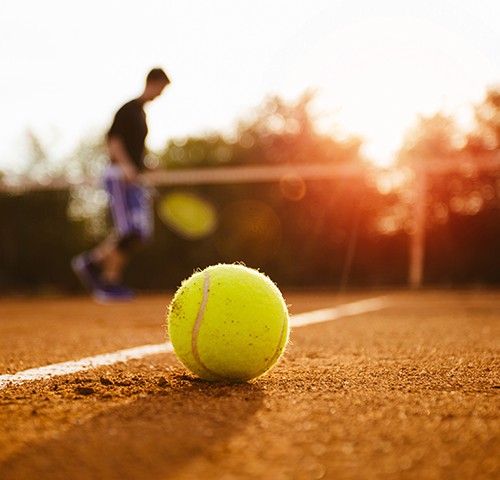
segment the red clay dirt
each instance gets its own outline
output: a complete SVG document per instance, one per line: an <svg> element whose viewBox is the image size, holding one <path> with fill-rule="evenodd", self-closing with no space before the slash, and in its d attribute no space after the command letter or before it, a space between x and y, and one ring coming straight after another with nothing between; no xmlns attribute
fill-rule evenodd
<svg viewBox="0 0 500 480"><path fill-rule="evenodd" d="M162 354L70 375L0 389L0 479L48 479L218 479L500 479L500 379L499 374L500 292L402 292L389 294L387 309L293 330L286 354L272 371L251 383L231 385L205 383L186 371L173 354ZM145 296L131 304L99 307L86 298L0 299L0 375L140 345L165 342L164 315L170 296ZM326 292L284 292L293 314L375 296L374 291L340 295Z"/></svg>

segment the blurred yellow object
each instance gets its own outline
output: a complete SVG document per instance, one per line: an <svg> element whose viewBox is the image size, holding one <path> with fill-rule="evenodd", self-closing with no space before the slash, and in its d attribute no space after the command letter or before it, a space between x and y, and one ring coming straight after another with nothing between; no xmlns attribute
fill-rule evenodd
<svg viewBox="0 0 500 480"><path fill-rule="evenodd" d="M210 202L191 192L181 191L166 194L161 200L158 205L158 215L165 225L173 231L184 238L191 240L197 240L211 235L215 230L217 226L217 214L215 209Z"/></svg>

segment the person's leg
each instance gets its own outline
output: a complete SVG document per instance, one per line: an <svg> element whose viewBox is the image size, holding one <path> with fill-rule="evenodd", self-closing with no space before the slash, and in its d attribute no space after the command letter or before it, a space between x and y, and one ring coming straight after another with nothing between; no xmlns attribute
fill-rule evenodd
<svg viewBox="0 0 500 480"><path fill-rule="evenodd" d="M123 280L123 273L128 260L128 255L115 246L115 247L111 249L103 259L102 264L102 271L101 278L104 283L111 284L121 284Z"/></svg>
<svg viewBox="0 0 500 480"><path fill-rule="evenodd" d="M128 255L108 242L103 243L90 252L84 252L73 259L72 263L72 267L76 275L81 281L92 293L93 298L100 303L106 303L118 301L128 301L134 299L134 293L129 289L121 285L122 274L128 257Z"/></svg>
<svg viewBox="0 0 500 480"><path fill-rule="evenodd" d="M130 254L129 238L134 236L133 216L128 200L128 195L129 186L123 178L121 170L115 166L111 166L105 171L104 184L109 200L109 206L113 221L115 233L91 250L74 258L72 264L73 269L78 277L86 287L93 291L94 297L101 301L127 300L133 297L132 292L120 285L125 267Z"/></svg>
<svg viewBox="0 0 500 480"><path fill-rule="evenodd" d="M89 254L89 256L93 263L99 266L100 270L100 279L103 284L118 284L122 282L124 270L129 258L129 254L121 248L118 241L114 235L113 235L92 250Z"/></svg>
<svg viewBox="0 0 500 480"><path fill-rule="evenodd" d="M151 240L153 233L151 198L147 190L139 185L127 184L122 187L124 194L118 197L124 199L124 205L113 210L116 230L122 233L120 237L111 238L99 246L93 253L94 260L99 263L102 271L102 281L111 284L121 284L125 268L130 258L147 243ZM124 220L120 221L120 212L126 212Z"/></svg>

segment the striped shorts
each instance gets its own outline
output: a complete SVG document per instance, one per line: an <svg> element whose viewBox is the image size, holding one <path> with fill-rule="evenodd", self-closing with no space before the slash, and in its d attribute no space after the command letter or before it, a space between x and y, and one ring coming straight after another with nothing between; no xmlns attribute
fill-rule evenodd
<svg viewBox="0 0 500 480"><path fill-rule="evenodd" d="M110 209L116 234L119 240L137 237L144 242L152 239L153 235L153 225L152 202L151 196L147 189L139 184L127 182L123 177L122 169L115 165L111 165L106 168L104 175L104 187L108 195Z"/></svg>

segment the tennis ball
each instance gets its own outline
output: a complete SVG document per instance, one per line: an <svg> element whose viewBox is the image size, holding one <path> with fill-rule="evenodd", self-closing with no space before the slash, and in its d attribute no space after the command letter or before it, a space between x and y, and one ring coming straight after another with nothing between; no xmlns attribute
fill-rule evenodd
<svg viewBox="0 0 500 480"><path fill-rule="evenodd" d="M289 334L289 321L287 307L279 289L268 277L256 270L237 264L218 264L195 273L181 284L168 308L168 332L175 352L182 363L194 373L207 381L232 382L244 382L255 378L265 373L275 364L283 352L287 343Z"/></svg>

